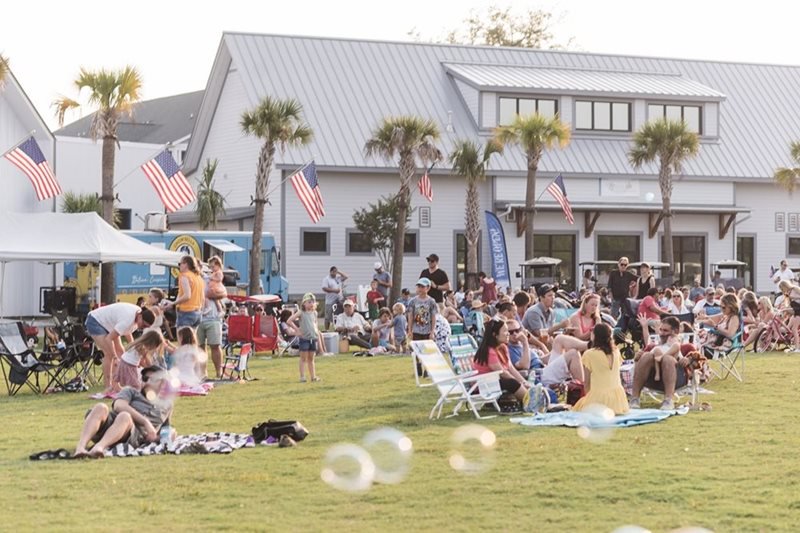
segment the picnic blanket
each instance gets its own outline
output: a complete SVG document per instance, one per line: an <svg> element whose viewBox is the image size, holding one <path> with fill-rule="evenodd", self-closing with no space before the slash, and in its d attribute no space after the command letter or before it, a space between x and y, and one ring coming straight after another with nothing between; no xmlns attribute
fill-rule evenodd
<svg viewBox="0 0 800 533"><path fill-rule="evenodd" d="M253 438L250 434L242 434L222 432L216 432L179 436L175 439L172 451L168 450L165 443L150 443L137 448L125 443L118 444L105 451L105 457L127 457L172 454L192 453L201 454L211 453L216 454L228 454L243 447L248 448L255 446Z"/></svg>
<svg viewBox="0 0 800 533"><path fill-rule="evenodd" d="M647 409L633 409L627 414L615 416L609 420L593 413L568 411L539 414L534 416L509 418L510 422L526 426L550 426L587 427L591 429L628 427L658 422L674 415L685 415L690 410L684 406L673 410Z"/></svg>

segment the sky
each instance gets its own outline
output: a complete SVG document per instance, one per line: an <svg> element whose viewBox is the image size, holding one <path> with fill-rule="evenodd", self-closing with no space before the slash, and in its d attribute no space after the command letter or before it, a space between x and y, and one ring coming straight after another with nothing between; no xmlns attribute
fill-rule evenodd
<svg viewBox="0 0 800 533"><path fill-rule="evenodd" d="M410 41L409 32L414 29L424 37L441 38L449 29L458 28L471 9L484 9L490 5L509 6L509 0L406 0L399 2L340 0L247 1L228 0L203 9L203 2L142 0L136 3L85 0L78 2L33 1L5 3L0 13L0 52L9 58L11 70L51 128L57 128L50 103L59 95L78 96L72 83L81 67L118 69L130 63L139 69L144 80L143 97L147 99L204 89L223 31L287 34ZM796 42L800 2L767 0L756 3L727 0L673 0L667 3L643 0L513 0L513 10L540 9L553 13L552 32L559 43L573 39L572 49L586 52L800 65L800 56ZM67 117L67 122L81 117L79 112Z"/></svg>

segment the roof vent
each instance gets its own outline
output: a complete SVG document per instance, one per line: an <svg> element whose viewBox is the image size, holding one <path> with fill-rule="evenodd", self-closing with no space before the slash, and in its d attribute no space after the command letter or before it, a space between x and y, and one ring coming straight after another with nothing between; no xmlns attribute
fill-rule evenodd
<svg viewBox="0 0 800 533"><path fill-rule="evenodd" d="M453 114L452 110L447 111L448 115L448 119L447 124L445 128L447 132L452 133L455 131L452 122L452 114Z"/></svg>

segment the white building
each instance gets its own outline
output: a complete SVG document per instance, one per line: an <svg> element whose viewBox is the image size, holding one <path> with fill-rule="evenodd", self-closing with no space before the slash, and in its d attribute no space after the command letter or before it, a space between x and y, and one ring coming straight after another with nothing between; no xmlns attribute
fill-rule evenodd
<svg viewBox="0 0 800 533"><path fill-rule="evenodd" d="M119 145L115 155L115 193L119 199L116 205L121 215L120 229L143 229L144 214L152 211L163 212L164 208L155 191L140 168L142 164L154 157L168 146L173 156L180 165L188 145L189 138L204 91L188 93L140 102L134 105L132 116L124 116L118 126ZM58 176L64 190L79 193L99 194L101 187L102 139L92 140L90 134L93 113L55 131L55 135L58 142Z"/></svg>
<svg viewBox="0 0 800 533"><path fill-rule="evenodd" d="M32 133L52 168L56 169L55 140L49 129L30 101L13 74L9 72L0 88L0 155L26 139ZM55 266L36 263L7 263L2 283L2 313L4 317L39 315L39 287L61 284L56 277L57 272ZM3 185L3 194L0 194L0 210L7 212L32 213L54 211L55 202L53 199L38 201L33 187L27 177L15 166L4 158L0 158L0 181Z"/></svg>
<svg viewBox="0 0 800 533"><path fill-rule="evenodd" d="M676 178L673 197L676 268L684 283L697 274L707 280L712 262L739 257L750 264L745 275L758 291L770 291L769 268L784 257L800 265L800 210L791 196L775 187L772 177L775 167L789 165L789 142L800 139L799 67L727 63L536 50L225 33L219 47L185 159L184 173L196 172L206 158L219 158L218 187L240 214L248 213L260 141L243 135L239 123L242 112L255 107L263 96L298 99L315 134L312 144L278 154L270 187L276 187L266 211L265 229L277 235L292 294L320 290L320 280L333 264L350 274L355 285L371 278L372 252L360 250L352 219L353 210L397 190L397 163L364 157L363 145L384 116L410 114L437 121L442 132L440 147L446 155L457 138L488 139L496 126L527 110L555 113L572 126L572 141L566 149L546 152L539 167L537 190L541 192L556 175L562 174L576 215L576 225L569 225L550 196L542 196L536 218L536 254L563 258L562 278L574 282L580 261L628 256L633 260L659 260L661 251L660 198L655 165L634 172L627 159L633 132L653 116L681 117L701 135L700 155L686 163L683 175ZM463 275L464 186L461 178L450 176L445 163L433 172L434 204L414 195L410 245L405 258L404 285L412 287L428 253L435 252L452 279ZM524 200L526 164L521 150L512 146L490 163L490 179L480 188L482 208L506 214L505 229L512 268L523 260L523 242L512 219ZM315 159L328 215L314 226L289 187L278 184L303 162ZM489 268L487 246L481 247L482 268Z"/></svg>

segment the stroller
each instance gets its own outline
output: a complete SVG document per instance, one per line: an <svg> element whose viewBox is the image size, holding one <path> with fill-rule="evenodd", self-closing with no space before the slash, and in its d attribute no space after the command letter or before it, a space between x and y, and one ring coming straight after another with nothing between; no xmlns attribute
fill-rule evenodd
<svg viewBox="0 0 800 533"><path fill-rule="evenodd" d="M620 308L620 315L613 329L615 342L619 348L623 359L633 359L635 354L634 343L644 347L644 339L641 326L638 321L638 310L642 300L627 298Z"/></svg>

